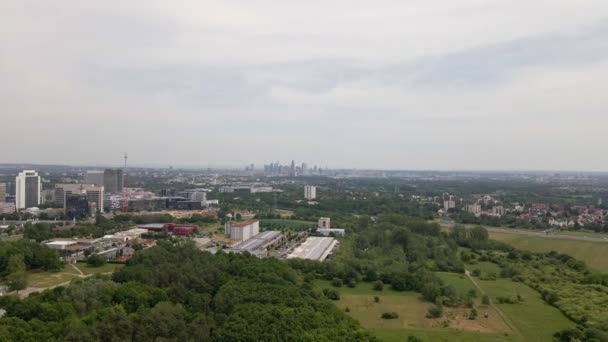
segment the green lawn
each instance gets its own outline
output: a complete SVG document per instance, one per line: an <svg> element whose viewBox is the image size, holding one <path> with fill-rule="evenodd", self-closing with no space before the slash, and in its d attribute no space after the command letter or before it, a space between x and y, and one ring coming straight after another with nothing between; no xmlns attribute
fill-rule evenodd
<svg viewBox="0 0 608 342"><path fill-rule="evenodd" d="M442 272L436 272L436 274L439 278L443 280L445 284L449 284L455 287L459 294L466 294L469 290L474 289L479 292L467 277L463 274L452 273Z"/></svg>
<svg viewBox="0 0 608 342"><path fill-rule="evenodd" d="M105 264L99 267L92 267L85 263L78 263L74 266L77 266L85 275L105 273L110 273L119 268L124 266L124 264L108 263ZM65 268L69 267L71 266L65 266L67 267Z"/></svg>
<svg viewBox="0 0 608 342"><path fill-rule="evenodd" d="M515 296L519 294L524 298L524 302L520 304L493 304L497 307L504 313L526 339L530 341L551 341L554 333L561 330L575 326L575 324L568 319L556 308L547 304L542 299L538 293L529 287L521 283L514 282L509 279L500 279L493 281L485 281L476 279L478 283L494 303L497 296Z"/></svg>
<svg viewBox="0 0 608 342"><path fill-rule="evenodd" d="M604 272L608 272L608 243L587 241L560 239L545 238L518 234L502 233L498 233L490 232L490 238L507 243L518 249L527 250L534 252L545 252L554 251L567 254L586 263L593 270Z"/></svg>
<svg viewBox="0 0 608 342"><path fill-rule="evenodd" d="M260 228L269 228L273 229L280 228L287 228L297 230L304 230L312 227L316 227L317 222L309 221L296 220L286 219L260 219Z"/></svg>
<svg viewBox="0 0 608 342"><path fill-rule="evenodd" d="M370 329L381 341L390 342L406 342L409 336L414 336L425 342L429 341L430 342L450 342L454 341L463 342L470 342L519 341L523 341L523 339L519 337L510 335L506 336L498 334L494 334L471 332L448 330L434 330L412 329Z"/></svg>

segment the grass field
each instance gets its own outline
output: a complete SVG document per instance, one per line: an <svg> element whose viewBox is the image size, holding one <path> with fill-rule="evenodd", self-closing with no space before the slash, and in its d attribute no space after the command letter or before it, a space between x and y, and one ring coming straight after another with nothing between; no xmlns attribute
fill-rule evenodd
<svg viewBox="0 0 608 342"><path fill-rule="evenodd" d="M88 265L85 263L77 263L76 265L85 275L94 274L106 273L110 273L119 268L124 267L124 264L108 263L105 264L99 267L92 267ZM66 268L69 267L68 265Z"/></svg>
<svg viewBox="0 0 608 342"><path fill-rule="evenodd" d="M579 236L583 236L597 238L608 238L608 233L597 233L593 232L577 231L570 231L564 230L562 231L556 232L557 234L566 235Z"/></svg>
<svg viewBox="0 0 608 342"><path fill-rule="evenodd" d="M524 302L520 304L493 304L502 311L515 326L520 333L529 341L551 341L553 333L567 328L574 327L575 324L568 319L557 309L545 303L537 292L525 285L521 283L514 282L509 279L500 279L492 281L476 280L482 288L489 296L493 303L497 296L515 296L518 294L524 298Z"/></svg>
<svg viewBox="0 0 608 342"><path fill-rule="evenodd" d="M377 291L373 290L373 283L365 282L361 282L357 284L355 288L352 288L345 286L338 288L333 287L330 283L330 281L321 280L317 280L315 283L316 287L319 291L325 288L337 289L341 294L352 295L366 295L373 296L377 295L392 296L420 296L420 294L416 292L410 291L401 292L391 289L389 285L385 285L383 291Z"/></svg>
<svg viewBox="0 0 608 342"><path fill-rule="evenodd" d="M506 336L498 334L494 334L470 332L442 329L444 330L407 329L370 329L381 341L390 342L406 342L409 336L414 336L425 342L450 342L454 341L465 342L496 342L525 341L521 338L513 335Z"/></svg>
<svg viewBox="0 0 608 342"><path fill-rule="evenodd" d="M72 273L56 272L40 272L30 271L27 275L27 287L39 287L43 288L58 285L78 278L78 275Z"/></svg>
<svg viewBox="0 0 608 342"><path fill-rule="evenodd" d="M39 287L44 288L58 285L81 277L79 272L75 268L70 265L65 265L63 269L58 272L40 271L34 270L27 273L27 287ZM82 273L86 276L94 274L107 273L113 272L115 269L125 266L122 264L114 264L108 263L100 267L91 267L84 263L79 263L74 265L83 272Z"/></svg>
<svg viewBox="0 0 608 342"><path fill-rule="evenodd" d="M468 320L469 308L445 308L444 317L437 319L426 318L426 314L431 304L420 299L420 294L415 292L400 292L392 290L386 285L384 291L373 291L371 283L359 283L355 288L343 287L337 289L340 293L341 299L335 302L338 307L348 312L351 316L359 321L363 327L371 331L384 341L405 341L408 336L415 336L427 341L519 341L508 326L492 307L482 306L475 306L481 315L475 320ZM450 273L437 273L445 282L454 285L459 292L465 292L475 287L465 275ZM398 319L386 320L380 317L385 312L396 312L400 315ZM317 281L315 287L320 290L324 288L335 288L327 281ZM376 295L380 298L378 304L373 300ZM483 317L488 312L488 318Z"/></svg>
<svg viewBox="0 0 608 342"><path fill-rule="evenodd" d="M315 227L317 223L310 221L295 220L285 219L261 219L260 222L260 227L279 228L287 228L291 229L298 230L306 229L311 227Z"/></svg>
<svg viewBox="0 0 608 342"><path fill-rule="evenodd" d="M275 214L279 214L281 217L282 218L288 218L292 216L293 216L294 212L292 210L278 209L274 209L272 210Z"/></svg>
<svg viewBox="0 0 608 342"><path fill-rule="evenodd" d="M527 250L534 252L544 252L555 251L567 254L586 263L587 266L597 271L608 272L608 243L587 241L560 239L555 239L538 237L516 234L490 232L490 238L507 243L518 249Z"/></svg>

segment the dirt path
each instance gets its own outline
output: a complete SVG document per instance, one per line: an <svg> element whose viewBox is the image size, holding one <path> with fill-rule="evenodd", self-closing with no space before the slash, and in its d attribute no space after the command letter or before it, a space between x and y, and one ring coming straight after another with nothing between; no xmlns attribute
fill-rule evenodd
<svg viewBox="0 0 608 342"><path fill-rule="evenodd" d="M79 272L80 276L85 276L85 274L75 265L71 263L69 265L73 267L75 270Z"/></svg>
<svg viewBox="0 0 608 342"><path fill-rule="evenodd" d="M515 327L501 310L490 301L490 305L500 316L509 328L516 334L521 337L525 339L522 333ZM471 275L469 271L465 269L465 274L478 290L479 290L482 295L482 296L487 294L486 293Z"/></svg>

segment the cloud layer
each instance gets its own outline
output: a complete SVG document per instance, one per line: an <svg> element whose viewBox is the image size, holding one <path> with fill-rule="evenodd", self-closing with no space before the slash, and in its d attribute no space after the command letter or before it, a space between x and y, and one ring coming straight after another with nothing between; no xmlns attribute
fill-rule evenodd
<svg viewBox="0 0 608 342"><path fill-rule="evenodd" d="M534 2L494 0L426 1L189 1L175 2L153 1L106 2L8 0L0 3L0 119L4 140L10 144L0 156L0 162L22 162L96 164L120 164L122 152L128 151L134 164L183 165L240 165L292 159L336 167L423 169L517 169L608 170L605 155L608 99L603 86L608 82L608 4L604 1L539 0Z"/></svg>

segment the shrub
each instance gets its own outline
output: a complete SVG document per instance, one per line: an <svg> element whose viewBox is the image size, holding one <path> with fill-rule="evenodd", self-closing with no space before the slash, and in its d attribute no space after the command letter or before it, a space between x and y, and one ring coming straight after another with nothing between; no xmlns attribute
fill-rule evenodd
<svg viewBox="0 0 608 342"><path fill-rule="evenodd" d="M488 305L490 304L490 300L488 296L489 295L483 295L482 300L482 304L484 305Z"/></svg>
<svg viewBox="0 0 608 342"><path fill-rule="evenodd" d="M441 317L443 313L443 309L442 307L438 305L435 305L428 309L427 318L437 318Z"/></svg>
<svg viewBox="0 0 608 342"><path fill-rule="evenodd" d="M333 280L331 282L332 286L339 288L342 287L343 283L341 279L339 278L333 278Z"/></svg>
<svg viewBox="0 0 608 342"><path fill-rule="evenodd" d="M475 320L477 318L478 314L477 310L474 307L470 312L468 319L471 320Z"/></svg>
<svg viewBox="0 0 608 342"><path fill-rule="evenodd" d="M376 303L380 302L380 298L378 296L374 296L374 302Z"/></svg>
<svg viewBox="0 0 608 342"><path fill-rule="evenodd" d="M481 274L481 270L479 269L475 269L472 271L472 275L476 277L479 277Z"/></svg>
<svg viewBox="0 0 608 342"><path fill-rule="evenodd" d="M398 313L394 312L384 312L381 317L384 319L395 319L399 318L399 317Z"/></svg>
<svg viewBox="0 0 608 342"><path fill-rule="evenodd" d="M406 341L407 342L422 342L422 340L414 336L409 336Z"/></svg>
<svg viewBox="0 0 608 342"><path fill-rule="evenodd" d="M106 259L102 256L98 254L91 254L87 259L87 264L90 266L94 267L98 267L102 266L106 263Z"/></svg>
<svg viewBox="0 0 608 342"><path fill-rule="evenodd" d="M324 293L327 298L331 300L340 300L340 296L338 291L333 289L326 289L327 291L324 290Z"/></svg>
<svg viewBox="0 0 608 342"><path fill-rule="evenodd" d="M373 290L378 291L383 291L384 283L380 280L376 280L378 281L375 281L373 286Z"/></svg>

